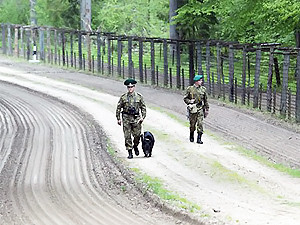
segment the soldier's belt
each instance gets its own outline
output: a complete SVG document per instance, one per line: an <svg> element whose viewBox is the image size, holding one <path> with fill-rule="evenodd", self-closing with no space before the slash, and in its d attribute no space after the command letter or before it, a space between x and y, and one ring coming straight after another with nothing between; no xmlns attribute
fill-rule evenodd
<svg viewBox="0 0 300 225"><path fill-rule="evenodd" d="M131 114L133 113L125 112L124 111L120 113L128 115L135 115L133 116L139 115L139 113Z"/></svg>

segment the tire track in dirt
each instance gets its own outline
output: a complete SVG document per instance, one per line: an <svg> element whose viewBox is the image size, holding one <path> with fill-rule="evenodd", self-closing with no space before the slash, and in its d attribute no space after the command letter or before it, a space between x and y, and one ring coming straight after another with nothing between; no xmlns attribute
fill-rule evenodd
<svg viewBox="0 0 300 225"><path fill-rule="evenodd" d="M1 138L0 136L1 149L0 154L1 158L0 183L1 192L0 217L1 224L120 224L156 224L158 218L164 220L162 215L157 215L152 218L140 216L131 210L138 206L132 206L125 194L122 198L120 191L107 174L119 177L121 174L105 154L100 153L103 158L97 159L93 154L99 154L99 151L103 151L100 137L99 128L94 127L94 122L88 115L78 114L79 110L60 102L49 99L42 95L38 95L0 82L1 87L0 98ZM105 171L106 167L111 167L112 171ZM118 194L118 198L114 198L114 193ZM172 220L165 224L173 224ZM97 169L97 175L92 171ZM94 168L93 161L98 167ZM110 189L111 195L107 194ZM123 198L121 202L117 201Z"/></svg>

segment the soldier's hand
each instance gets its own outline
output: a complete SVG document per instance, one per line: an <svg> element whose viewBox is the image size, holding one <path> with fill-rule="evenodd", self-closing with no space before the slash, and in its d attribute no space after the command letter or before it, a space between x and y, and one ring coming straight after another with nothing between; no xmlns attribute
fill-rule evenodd
<svg viewBox="0 0 300 225"><path fill-rule="evenodd" d="M189 100L190 105L191 104L194 104L195 103L195 99L193 99Z"/></svg>
<svg viewBox="0 0 300 225"><path fill-rule="evenodd" d="M209 111L207 110L205 110L205 117L207 117L209 113Z"/></svg>
<svg viewBox="0 0 300 225"><path fill-rule="evenodd" d="M119 120L117 121L118 125L122 126L121 125L121 120Z"/></svg>
<svg viewBox="0 0 300 225"><path fill-rule="evenodd" d="M138 122L138 123L142 123L143 122L143 118L140 118Z"/></svg>

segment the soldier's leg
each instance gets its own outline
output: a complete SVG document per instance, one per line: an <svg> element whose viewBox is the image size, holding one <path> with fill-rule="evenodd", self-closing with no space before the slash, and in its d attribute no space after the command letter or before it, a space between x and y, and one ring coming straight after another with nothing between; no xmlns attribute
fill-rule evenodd
<svg viewBox="0 0 300 225"><path fill-rule="evenodd" d="M196 128L197 117L197 113L191 113L190 116L190 142L193 142L194 140L194 132Z"/></svg>
<svg viewBox="0 0 300 225"><path fill-rule="evenodd" d="M123 121L123 130L125 142L126 151L127 150L129 154L128 158L132 158L132 137L131 139L132 131L131 124L128 122L127 121Z"/></svg>
<svg viewBox="0 0 300 225"><path fill-rule="evenodd" d="M197 120L197 132L198 134L197 139L197 143L202 144L203 144L202 140L200 139L202 139L203 129L203 118L204 116L202 111L198 113Z"/></svg>
<svg viewBox="0 0 300 225"><path fill-rule="evenodd" d="M140 155L139 154L138 146L140 141L141 129L141 123L137 123L139 124L134 124L133 129L132 136L133 134L133 146L135 153L136 156Z"/></svg>

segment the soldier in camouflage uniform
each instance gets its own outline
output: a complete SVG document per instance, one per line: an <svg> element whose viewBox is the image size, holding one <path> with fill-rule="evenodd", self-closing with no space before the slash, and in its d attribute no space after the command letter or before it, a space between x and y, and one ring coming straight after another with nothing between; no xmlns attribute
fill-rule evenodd
<svg viewBox="0 0 300 225"><path fill-rule="evenodd" d="M203 144L202 140L201 140L203 132L203 118L205 118L208 114L209 109L209 105L207 99L206 89L203 85L203 75L197 75L193 78L195 82L194 85L188 87L184 96L184 101L187 105L188 112L189 114L190 128L190 142L194 142L194 132L196 129L196 124L197 126L197 132L198 134L197 139L197 143L202 144Z"/></svg>
<svg viewBox="0 0 300 225"><path fill-rule="evenodd" d="M125 141L125 146L128 153L128 159L132 159L133 157L132 153L132 149L134 149L135 155L138 156L139 154L138 145L140 140L141 130L141 125L146 116L146 108L145 103L143 97L140 93L135 92L135 84L137 83L134 79L128 78L130 79L125 80L124 85L126 85L128 89L128 92L123 94L120 98L117 105L116 113L117 123L121 126L121 118L120 114L122 114L123 129ZM132 136L133 138L133 144L132 141Z"/></svg>

